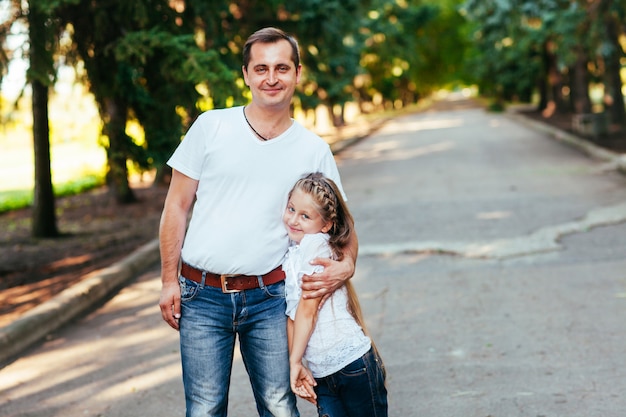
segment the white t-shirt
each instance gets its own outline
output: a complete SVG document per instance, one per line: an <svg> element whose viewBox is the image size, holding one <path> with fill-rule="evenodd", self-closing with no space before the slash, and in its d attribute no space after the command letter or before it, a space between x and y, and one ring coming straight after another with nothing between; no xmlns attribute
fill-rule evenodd
<svg viewBox="0 0 626 417"><path fill-rule="evenodd" d="M192 266L218 274L242 274L251 275L264 274L279 266L289 245L289 239L281 221L289 192L297 180L309 173L319 171L334 181L343 192L335 160L327 143L295 121L290 128L278 137L262 142L252 133L245 121L242 107L206 111L198 117L168 162L170 167L199 182L191 220L182 249L182 259Z"/></svg>
<svg viewBox="0 0 626 417"><path fill-rule="evenodd" d="M325 302L318 314L315 328L308 343L304 356L308 367L315 378L321 378L333 374L367 353L371 346L371 340L364 333L362 329L348 310L347 290L344 286L337 290ZM285 286L287 305L287 315L294 320L301 293L302 276L318 271L322 267L310 265L309 261L317 257L330 257L331 252L328 244L329 234L320 233L305 235L299 245L290 246L283 267L286 274Z"/></svg>

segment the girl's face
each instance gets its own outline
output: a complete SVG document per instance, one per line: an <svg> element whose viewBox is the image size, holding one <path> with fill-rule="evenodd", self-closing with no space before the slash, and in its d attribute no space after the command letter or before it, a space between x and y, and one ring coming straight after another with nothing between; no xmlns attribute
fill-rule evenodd
<svg viewBox="0 0 626 417"><path fill-rule="evenodd" d="M318 211L315 203L311 196L299 189L295 189L292 193L283 216L283 219L289 238L299 244L305 234L313 234L321 232L326 233L332 226L332 222L325 222Z"/></svg>

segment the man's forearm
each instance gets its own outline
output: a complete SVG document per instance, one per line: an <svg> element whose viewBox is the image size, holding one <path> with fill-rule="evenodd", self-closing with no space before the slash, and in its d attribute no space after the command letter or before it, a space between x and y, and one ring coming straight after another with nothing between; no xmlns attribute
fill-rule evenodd
<svg viewBox="0 0 626 417"><path fill-rule="evenodd" d="M165 209L161 220L159 236L160 246L161 264L162 280L163 284L176 282L178 277L178 270L181 250L185 232L186 222L181 222L178 218L180 216L173 213L167 209Z"/></svg>
<svg viewBox="0 0 626 417"><path fill-rule="evenodd" d="M349 240L348 244L344 250L343 254L344 260L351 263L352 269L350 273L344 279L344 281L351 278L354 274L356 266L356 263L358 255L358 238L354 230Z"/></svg>
<svg viewBox="0 0 626 417"><path fill-rule="evenodd" d="M358 239L355 232L353 232L347 245L343 248L341 260L338 261L327 258L317 258L310 263L317 265L325 267L323 272L310 275L303 275L301 287L303 291L311 291L303 294L303 298L308 299L327 296L341 286L354 275L358 253Z"/></svg>
<svg viewBox="0 0 626 417"><path fill-rule="evenodd" d="M187 218L197 190L198 181L191 178L173 169L172 177L168 194L165 201L159 228L159 233L162 275L163 285L177 282L180 257L187 226Z"/></svg>

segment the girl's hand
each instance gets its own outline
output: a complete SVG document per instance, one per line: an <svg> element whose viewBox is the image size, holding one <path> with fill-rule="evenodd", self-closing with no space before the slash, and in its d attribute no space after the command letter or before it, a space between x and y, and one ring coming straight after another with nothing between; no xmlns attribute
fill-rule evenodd
<svg viewBox="0 0 626 417"><path fill-rule="evenodd" d="M300 363L295 364L291 364L290 375L291 388L294 393L300 397L316 405L316 395L313 388L316 384L315 380L309 370Z"/></svg>

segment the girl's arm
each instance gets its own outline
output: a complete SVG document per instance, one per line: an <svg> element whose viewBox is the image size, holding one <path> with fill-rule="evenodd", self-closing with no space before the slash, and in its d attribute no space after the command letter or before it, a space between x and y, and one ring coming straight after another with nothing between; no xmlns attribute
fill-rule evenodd
<svg viewBox="0 0 626 417"><path fill-rule="evenodd" d="M296 311L291 345L290 362L294 363L301 362L309 340L315 326L320 298L310 299L301 298Z"/></svg>
<svg viewBox="0 0 626 417"><path fill-rule="evenodd" d="M310 338L315 326L320 298L310 299L301 298L296 311L295 322L289 320L288 333L290 352L290 378L292 390L299 396L313 403L316 403L316 396L312 388L316 383L309 370L305 368L302 362L303 356Z"/></svg>

